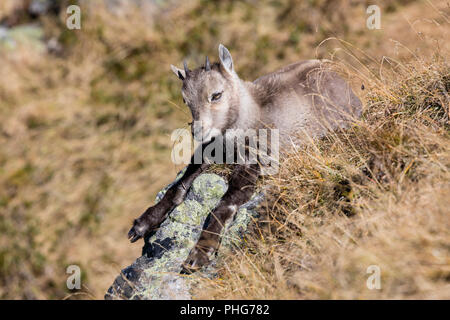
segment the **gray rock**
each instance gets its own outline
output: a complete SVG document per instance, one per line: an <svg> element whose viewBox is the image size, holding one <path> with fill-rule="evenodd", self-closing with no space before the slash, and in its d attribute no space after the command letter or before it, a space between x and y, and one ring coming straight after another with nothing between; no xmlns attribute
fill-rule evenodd
<svg viewBox="0 0 450 320"><path fill-rule="evenodd" d="M191 289L197 284L200 277L214 278L216 276L215 259L211 264L192 276L180 275L181 266L199 237L207 216L216 205L227 189L227 184L223 178L215 174L205 173L196 178L186 197L185 201L174 209L156 232L146 239L141 256L131 265L123 270L106 293L105 299L191 299ZM247 229L249 223L253 217L257 217L256 207L264 199L263 192L254 195L249 202L241 206L233 221L228 224L223 233L222 240L218 255L226 254L229 249L242 243L243 236ZM157 202L161 199L169 185L157 195ZM181 176L181 172L177 178Z"/></svg>

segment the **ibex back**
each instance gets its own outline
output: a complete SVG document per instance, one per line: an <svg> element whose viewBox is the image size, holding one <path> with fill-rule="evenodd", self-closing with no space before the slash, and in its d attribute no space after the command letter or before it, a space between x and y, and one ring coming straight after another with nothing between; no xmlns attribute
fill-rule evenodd
<svg viewBox="0 0 450 320"><path fill-rule="evenodd" d="M348 83L328 68L326 61L310 60L295 63L250 82L240 80L234 69L234 64L230 53L223 45L219 45L219 62L212 65L206 57L205 65L194 70L189 70L185 62L183 70L171 65L173 73L182 81L182 96L191 111L193 120L192 131L195 138L201 140L200 149L204 149L218 137L227 137L227 130L272 129L279 130L280 148L285 150L293 143L301 143L304 139L322 136L333 130L344 128L354 119L359 118L362 108L360 100L356 97ZM183 266L183 272L193 272L209 262L211 256L217 249L220 243L220 235L224 225L233 217L240 205L248 201L254 192L256 182L261 172L261 165L257 163L234 164L234 169L229 181L229 188L214 210L197 243ZM193 157L184 174L166 193L161 201L149 208L135 221L128 235L133 243L159 226L174 207L181 203L194 179L210 165L205 160L197 164Z"/></svg>

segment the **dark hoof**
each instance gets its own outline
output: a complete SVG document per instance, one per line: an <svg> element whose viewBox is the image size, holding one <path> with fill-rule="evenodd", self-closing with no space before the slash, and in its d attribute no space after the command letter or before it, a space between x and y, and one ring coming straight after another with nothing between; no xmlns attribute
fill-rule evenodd
<svg viewBox="0 0 450 320"><path fill-rule="evenodd" d="M183 264L182 269L180 272L180 274L185 275L190 275L196 272L197 270L190 269L189 267L185 267Z"/></svg>
<svg viewBox="0 0 450 320"><path fill-rule="evenodd" d="M188 257L182 266L181 274L192 274L198 271L204 266L208 265L210 261L209 257L215 249L211 248L200 248L194 247L191 251Z"/></svg>
<svg viewBox="0 0 450 320"><path fill-rule="evenodd" d="M135 219L132 228L129 230L128 235L128 239L129 239L132 244L141 238L143 238L150 230L149 226L145 222L141 222L140 223L138 219Z"/></svg>

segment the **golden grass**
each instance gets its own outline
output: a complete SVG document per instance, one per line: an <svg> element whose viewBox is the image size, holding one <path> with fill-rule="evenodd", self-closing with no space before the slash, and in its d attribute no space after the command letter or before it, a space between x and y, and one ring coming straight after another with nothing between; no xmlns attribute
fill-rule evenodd
<svg viewBox="0 0 450 320"><path fill-rule="evenodd" d="M450 295L450 210L450 134L449 111L450 65L441 57L427 64L408 64L385 70L384 79L365 82L367 92L364 98L366 105L363 119L349 129L299 148L281 163L279 174L263 182L271 187L270 197L262 209L263 217L255 227L245 246L223 260L220 279L213 283L207 281L198 291L198 298L251 299L448 299ZM369 290L365 284L369 276L366 272L370 265L377 265L381 271L381 290Z"/></svg>
<svg viewBox="0 0 450 320"><path fill-rule="evenodd" d="M425 8L418 5L405 8L401 14L409 24L392 23L384 25L402 41L380 41L380 51L363 50L337 38L327 40L338 44L333 59L338 62L338 68L347 71L357 90L363 83L366 90L360 93L365 106L363 119L347 130L300 148L282 163L279 174L265 181L271 188L270 197L261 210L262 215L245 245L221 261L220 278L214 282L206 281L197 292L197 298L214 299L448 299L450 295L450 236L449 232L450 156L449 108L450 68L447 58L449 51L444 39L448 39L448 14L440 13L433 22L434 27L424 23L425 18L414 20L414 14ZM371 265L379 266L381 273L381 290L371 290L365 285L370 275L367 270ZM390 52L386 47L388 42L395 44L398 50L391 51L392 56L376 57L379 52ZM433 52L423 53L424 46L432 47Z"/></svg>

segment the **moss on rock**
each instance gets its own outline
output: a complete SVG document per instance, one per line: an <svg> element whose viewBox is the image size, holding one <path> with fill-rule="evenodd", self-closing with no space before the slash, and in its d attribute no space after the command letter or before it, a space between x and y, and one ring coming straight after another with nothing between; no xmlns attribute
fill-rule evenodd
<svg viewBox="0 0 450 320"><path fill-rule="evenodd" d="M214 262L195 275L187 277L179 274L181 266L198 239L207 217L217 204L226 191L228 186L224 179L219 174L205 173L195 179L184 201L171 212L168 219L162 223L158 230L146 238L142 256L137 259L132 265L122 270L106 294L104 299L191 299L191 289L197 282L200 277L207 277L211 278L215 276ZM255 208L263 198L262 193L254 195L249 202L241 206L233 221L227 225L223 234L222 244L219 250L219 255L224 254L232 247L241 245L243 237L249 223L257 214ZM170 185L158 193L156 201L159 201L170 186ZM181 177L184 171L180 171L175 181Z"/></svg>

